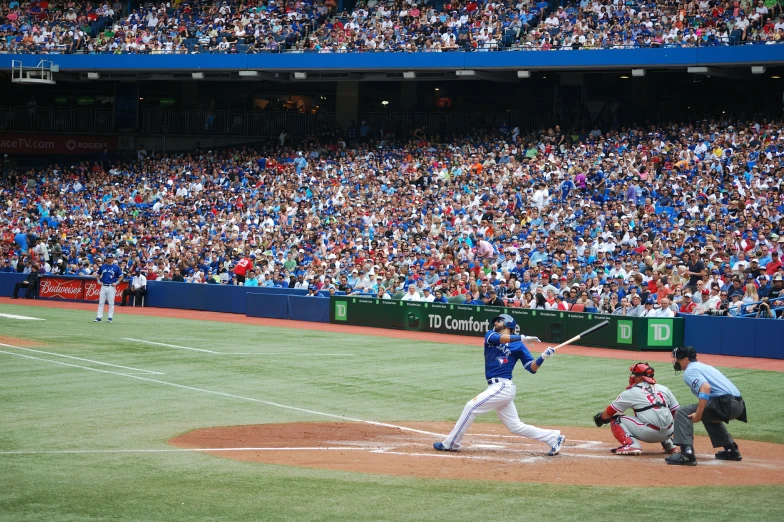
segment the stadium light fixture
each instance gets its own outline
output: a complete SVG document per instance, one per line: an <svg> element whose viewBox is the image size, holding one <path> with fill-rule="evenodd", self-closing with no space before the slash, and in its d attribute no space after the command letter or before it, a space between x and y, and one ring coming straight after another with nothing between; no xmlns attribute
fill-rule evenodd
<svg viewBox="0 0 784 522"><path fill-rule="evenodd" d="M531 74L531 72L527 70L520 70L516 72L518 77L519 78L523 79L530 78Z"/></svg>
<svg viewBox="0 0 784 522"><path fill-rule="evenodd" d="M764 66L752 66L751 69L752 74L758 75L760 74L764 74L766 71L766 67Z"/></svg>
<svg viewBox="0 0 784 522"><path fill-rule="evenodd" d="M414 71L404 71L403 74L403 78L406 79L415 79L416 77L416 72Z"/></svg>
<svg viewBox="0 0 784 522"><path fill-rule="evenodd" d="M192 74L192 78L198 80L204 79L204 73L202 72L193 72Z"/></svg>
<svg viewBox="0 0 784 522"><path fill-rule="evenodd" d="M91 80L95 80L100 79L100 73L98 72L88 72L87 74L87 78Z"/></svg>
<svg viewBox="0 0 784 522"><path fill-rule="evenodd" d="M644 69L632 69L632 76L635 77L644 77L646 74L646 70Z"/></svg>
<svg viewBox="0 0 784 522"><path fill-rule="evenodd" d="M308 75L307 72L294 72L294 79L299 80L306 80Z"/></svg>
<svg viewBox="0 0 784 522"><path fill-rule="evenodd" d="M241 69L238 73L240 77L258 77L258 71L242 70Z"/></svg>
<svg viewBox="0 0 784 522"><path fill-rule="evenodd" d="M459 77L469 77L477 75L475 70L457 70L455 74Z"/></svg>

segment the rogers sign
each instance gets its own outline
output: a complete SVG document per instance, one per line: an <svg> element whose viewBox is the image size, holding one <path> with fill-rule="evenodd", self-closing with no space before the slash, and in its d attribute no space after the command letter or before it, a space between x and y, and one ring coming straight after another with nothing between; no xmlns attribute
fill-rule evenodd
<svg viewBox="0 0 784 522"><path fill-rule="evenodd" d="M10 133L1 133L0 138L0 153L39 155L43 154L60 155L71 155L100 153L105 148L112 150L117 149L117 136L76 135L57 135Z"/></svg>

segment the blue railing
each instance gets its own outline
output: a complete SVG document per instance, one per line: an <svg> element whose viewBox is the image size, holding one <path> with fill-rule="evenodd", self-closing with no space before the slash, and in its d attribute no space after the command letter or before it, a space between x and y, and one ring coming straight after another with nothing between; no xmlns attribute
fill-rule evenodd
<svg viewBox="0 0 784 522"><path fill-rule="evenodd" d="M756 302L741 305L740 312L736 317L761 317L759 307L764 301L760 301ZM784 311L784 296L775 298L769 299L768 303L771 311L773 319L777 318L779 311ZM774 307L774 303L778 303L783 306ZM753 307L751 312L747 311Z"/></svg>

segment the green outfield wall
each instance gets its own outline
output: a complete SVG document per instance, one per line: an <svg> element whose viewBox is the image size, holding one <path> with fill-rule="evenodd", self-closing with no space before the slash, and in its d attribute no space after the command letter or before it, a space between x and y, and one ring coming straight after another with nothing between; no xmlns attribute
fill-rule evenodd
<svg viewBox="0 0 784 522"><path fill-rule="evenodd" d="M611 325L579 341L581 345L620 349L669 351L683 343L685 321L681 318L650 318L628 317L601 314L535 310L514 308L383 300L365 297L333 296L330 305L330 323L415 331L443 333L481 337L490 327L490 322L493 317L503 313L511 315L517 322L520 334L539 337L542 341L555 343L562 342L572 337L604 320L609 320Z"/></svg>

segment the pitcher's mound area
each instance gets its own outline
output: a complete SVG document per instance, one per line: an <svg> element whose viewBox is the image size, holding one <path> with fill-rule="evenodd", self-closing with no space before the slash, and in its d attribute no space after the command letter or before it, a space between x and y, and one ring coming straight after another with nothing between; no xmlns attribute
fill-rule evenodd
<svg viewBox="0 0 784 522"><path fill-rule="evenodd" d="M620 486L639 483L641 476L646 486L747 485L784 484L784 445L738 440L743 456L742 462L715 461L709 439L697 437L698 467L667 466L660 444L644 444L642 457L622 457L611 454L609 449L618 446L608 429L559 427L568 438L559 456L547 457L547 444L510 435L502 425L474 424L463 442L463 449L458 453L436 452L431 446L453 428L449 423L394 423L402 427L391 427L360 423L290 423L208 428L194 430L169 441L177 447L202 450L213 455L237 460L365 473L432 478Z"/></svg>

